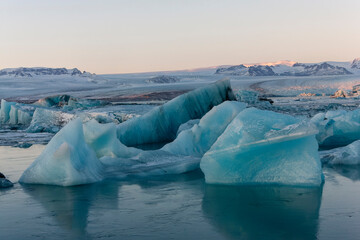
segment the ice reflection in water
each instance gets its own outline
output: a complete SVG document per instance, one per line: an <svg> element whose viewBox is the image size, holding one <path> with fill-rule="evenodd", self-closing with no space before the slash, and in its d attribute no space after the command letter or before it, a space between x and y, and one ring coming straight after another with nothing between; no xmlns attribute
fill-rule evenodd
<svg viewBox="0 0 360 240"><path fill-rule="evenodd" d="M353 181L359 181L360 179L360 165L334 165L332 166L325 166L326 170L329 172L331 172L336 173L345 177Z"/></svg>
<svg viewBox="0 0 360 240"><path fill-rule="evenodd" d="M317 238L319 211L321 205L322 187L314 188L302 188L271 186L227 186L207 185L205 188L205 193L202 204L202 208L208 220L222 233L228 238L239 239L311 239Z"/></svg>
<svg viewBox="0 0 360 240"><path fill-rule="evenodd" d="M74 236L85 234L87 225L89 212L91 207L94 204L93 201L100 197L103 201L98 202L102 207L111 208L117 208L118 201L117 203L118 186L113 184L94 184L89 185L70 187L63 187L44 185L23 185L24 191L36 200L43 206L50 216L52 216L58 225L68 230L74 234ZM111 196L110 198L106 196Z"/></svg>
<svg viewBox="0 0 360 240"><path fill-rule="evenodd" d="M28 149L18 149L7 147L0 147L0 170L15 183L13 188L0 190L0 239L151 239L251 239L255 238L264 239L358 239L360 235L358 224L360 220L359 193L360 181L360 168L356 166L342 166L324 167L325 179L324 188L301 188L260 186L220 186L206 185L201 171L172 176L161 176L154 178L137 178L124 181L108 181L96 184L66 188L53 186L31 185L21 185L16 182L21 174L39 153L43 150L44 146L34 146Z"/></svg>

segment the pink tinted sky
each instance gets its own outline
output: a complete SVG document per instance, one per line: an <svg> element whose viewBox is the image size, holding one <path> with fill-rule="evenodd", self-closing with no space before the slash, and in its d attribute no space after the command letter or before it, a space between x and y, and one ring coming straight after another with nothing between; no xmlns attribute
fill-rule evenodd
<svg viewBox="0 0 360 240"><path fill-rule="evenodd" d="M348 61L360 56L360 33L358 29L360 21L360 1L354 0L301 1L285 0L224 0L220 1L204 0L152 0L125 0L121 1L109 0L100 1L78 0L47 1L43 0L2 0L0 4L0 68L15 67L31 67L36 66L77 68L96 73L119 73L185 69L211 66L284 60L293 60L301 62L316 62L329 60Z"/></svg>

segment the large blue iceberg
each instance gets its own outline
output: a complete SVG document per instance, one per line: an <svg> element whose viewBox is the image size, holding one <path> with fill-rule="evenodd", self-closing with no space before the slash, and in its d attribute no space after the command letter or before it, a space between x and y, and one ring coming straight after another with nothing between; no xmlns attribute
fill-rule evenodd
<svg viewBox="0 0 360 240"><path fill-rule="evenodd" d="M173 141L176 137L177 132L180 125L192 119L199 119L215 106L227 100L235 100L235 98L231 88L229 80L222 80L202 88L200 88L177 97L159 107L154 109L140 117L129 120L119 125L118 130L118 136L121 142L128 146L135 146L145 144L165 142Z"/></svg>
<svg viewBox="0 0 360 240"><path fill-rule="evenodd" d="M260 110L253 108L249 108L239 113L237 117L233 120L207 153L203 157L200 165L205 177L207 183L224 184L276 184L287 185L318 186L322 183L323 178L318 151L318 146L315 136L317 130L313 125L306 121L302 121L294 117L273 112Z"/></svg>
<svg viewBox="0 0 360 240"><path fill-rule="evenodd" d="M24 183L43 184L67 186L74 185L84 184L101 181L104 178L102 172L103 168L102 164L98 159L94 150L87 145L85 141L81 119L76 119L65 126L59 133L54 136L40 156L31 164L29 168L25 170L19 181Z"/></svg>

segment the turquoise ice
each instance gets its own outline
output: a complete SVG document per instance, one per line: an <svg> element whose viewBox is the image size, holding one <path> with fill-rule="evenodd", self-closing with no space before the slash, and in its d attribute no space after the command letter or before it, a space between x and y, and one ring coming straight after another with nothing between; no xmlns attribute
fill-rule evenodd
<svg viewBox="0 0 360 240"><path fill-rule="evenodd" d="M155 108L142 116L127 121L119 125L117 134L121 142L128 146L134 146L138 145L173 141L176 137L177 132L180 125L187 122L192 119L198 119L205 115L211 108L227 100L235 100L230 84L230 80L222 80L179 96L159 107Z"/></svg>
<svg viewBox="0 0 360 240"><path fill-rule="evenodd" d="M236 115L246 107L246 104L244 103L233 101L227 101L217 106L216 106L210 111L200 120L199 124L196 124L190 129L180 132L176 139L172 142L164 146L162 150L170 152L174 154L183 155L189 155L193 156L202 157L205 152L208 151L213 144L217 139L224 131L230 122L234 119Z"/></svg>
<svg viewBox="0 0 360 240"><path fill-rule="evenodd" d="M24 183L43 184L66 186L91 183L101 181L103 178L103 165L96 156L95 151L86 144L83 131L82 123L80 119L76 119L65 126L61 131L56 134L48 144L45 150L41 154L24 172L19 181Z"/></svg>
<svg viewBox="0 0 360 240"><path fill-rule="evenodd" d="M30 124L35 107L31 105L27 105L19 103L13 102L9 102L3 99L1 100L0 119L0 123L4 124L17 125L28 125Z"/></svg>
<svg viewBox="0 0 360 240"><path fill-rule="evenodd" d="M205 177L207 183L222 184L277 184L286 185L319 186L322 182L323 177L321 167L318 151L318 146L315 136L317 130L313 125L306 121L302 121L291 116L268 111L259 110L254 108L249 108L239 113L237 117L233 120L207 153L203 157L200 165Z"/></svg>

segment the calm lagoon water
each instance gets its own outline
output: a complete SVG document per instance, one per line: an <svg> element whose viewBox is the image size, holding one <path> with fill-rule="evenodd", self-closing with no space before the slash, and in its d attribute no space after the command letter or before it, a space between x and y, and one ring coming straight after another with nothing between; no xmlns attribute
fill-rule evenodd
<svg viewBox="0 0 360 240"><path fill-rule="evenodd" d="M318 239L360 239L360 167L346 167L328 168L324 167L326 183L320 188L305 188L270 186L221 186L205 184L203 175L200 171L174 176L165 176L143 179L130 179L126 181L106 181L101 183L74 187L62 187L35 185L23 185L16 183L13 188L0 191L0 239ZM40 153L45 146L35 145L28 149L0 147L0 168L13 182L17 182L22 172Z"/></svg>

